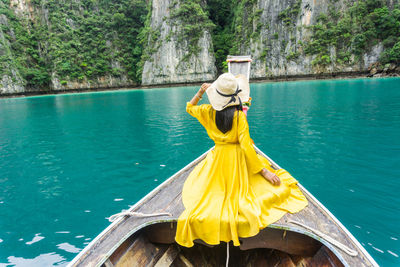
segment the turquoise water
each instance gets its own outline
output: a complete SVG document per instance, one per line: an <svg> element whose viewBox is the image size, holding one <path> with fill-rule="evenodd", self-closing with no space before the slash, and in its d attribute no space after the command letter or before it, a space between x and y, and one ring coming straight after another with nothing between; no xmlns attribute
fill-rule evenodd
<svg viewBox="0 0 400 267"><path fill-rule="evenodd" d="M185 112L185 104L196 91L196 87L108 92L7 99L0 99L0 266L64 266L89 242L109 224L105 218L129 207L160 183L212 146L201 126ZM259 84L252 84L253 105L248 116L252 137L258 147L291 173L329 209L337 216L382 266L400 266L400 200L398 195L400 185L400 79L370 79L311 81Z"/></svg>

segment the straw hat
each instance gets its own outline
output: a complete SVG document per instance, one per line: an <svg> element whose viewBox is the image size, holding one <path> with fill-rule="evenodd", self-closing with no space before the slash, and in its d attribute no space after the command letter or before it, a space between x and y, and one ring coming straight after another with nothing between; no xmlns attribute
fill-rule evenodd
<svg viewBox="0 0 400 267"><path fill-rule="evenodd" d="M220 111L227 107L240 104L244 101L248 101L249 97L249 87L247 79L244 75L237 75L236 77L230 73L224 73L218 77L216 81L213 82L206 92L210 103L215 110Z"/></svg>

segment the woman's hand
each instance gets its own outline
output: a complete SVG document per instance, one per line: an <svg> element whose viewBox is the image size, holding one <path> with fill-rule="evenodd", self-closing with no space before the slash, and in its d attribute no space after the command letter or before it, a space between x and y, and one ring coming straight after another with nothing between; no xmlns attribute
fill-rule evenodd
<svg viewBox="0 0 400 267"><path fill-rule="evenodd" d="M202 96L207 89L208 89L211 84L207 83L203 83L201 86L201 87L198 92L194 95L190 102L193 105L197 105L197 104L202 98Z"/></svg>
<svg viewBox="0 0 400 267"><path fill-rule="evenodd" d="M202 94L204 94L204 92L212 85L209 83L203 83L201 86L200 90L198 91Z"/></svg>
<svg viewBox="0 0 400 267"><path fill-rule="evenodd" d="M261 172L262 176L268 181L272 184L275 185L280 185L281 182L279 177L275 174L271 172L264 168L263 168Z"/></svg>

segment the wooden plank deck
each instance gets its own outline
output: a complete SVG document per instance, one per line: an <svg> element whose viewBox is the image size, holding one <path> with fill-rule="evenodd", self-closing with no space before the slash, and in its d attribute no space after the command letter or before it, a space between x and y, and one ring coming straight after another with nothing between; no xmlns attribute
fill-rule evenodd
<svg viewBox="0 0 400 267"><path fill-rule="evenodd" d="M95 239L68 265L71 266L101 266L117 248L134 233L146 226L159 222L164 222L173 221L177 219L183 210L183 205L181 199L181 193L184 182L196 164L205 157L205 153L169 179L150 193L133 207L132 206L131 211L146 213L168 212L173 216L145 217L125 217L118 220L112 224ZM269 226L272 228L284 229L306 234L315 238L328 247L334 252L339 259L343 259L349 266L378 266L363 249L360 249L360 244L352 239L341 226L332 219L330 214L322 208L316 199L300 186L303 192L309 201L309 205L299 213L293 214L287 214L277 222ZM358 256L354 257L348 255L302 227L290 223L290 220L297 221L314 228L330 236L358 252Z"/></svg>

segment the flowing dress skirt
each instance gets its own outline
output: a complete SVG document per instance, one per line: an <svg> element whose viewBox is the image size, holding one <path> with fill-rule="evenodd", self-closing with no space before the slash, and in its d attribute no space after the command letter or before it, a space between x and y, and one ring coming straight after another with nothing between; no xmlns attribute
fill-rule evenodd
<svg viewBox="0 0 400 267"><path fill-rule="evenodd" d="M260 174L252 174L246 165L245 153L238 144L217 144L214 149L209 152L204 160L197 165L187 179L183 187L182 198L185 209L179 218L176 236L176 242L183 246L192 247L195 239L200 239L211 245L216 245L222 241L226 242L233 241L234 246L240 246L239 237L248 237L256 235L261 229L278 220L287 212L294 213L299 211L307 205L307 201L305 197L297 186L297 182L286 170L273 170L268 160L261 156L257 155L267 169L276 174L281 180L281 186L275 186L270 183Z"/></svg>

